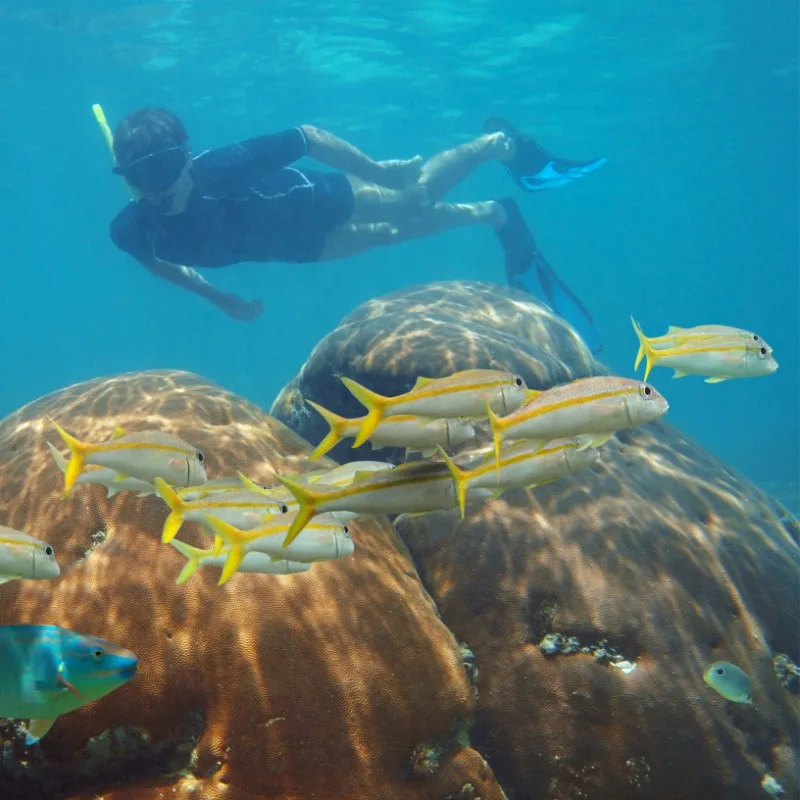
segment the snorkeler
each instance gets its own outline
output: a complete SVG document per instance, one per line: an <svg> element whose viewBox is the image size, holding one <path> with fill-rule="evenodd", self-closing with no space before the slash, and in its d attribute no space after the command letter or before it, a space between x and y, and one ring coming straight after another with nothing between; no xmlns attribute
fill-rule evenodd
<svg viewBox="0 0 800 800"><path fill-rule="evenodd" d="M173 113L160 108L143 108L124 116L113 134L114 172L123 177L136 197L112 221L110 233L115 246L131 255L155 275L207 299L232 318L249 322L264 311L260 301L247 302L235 295L217 290L191 267L216 268L244 261L298 263L333 260L466 226L485 224L495 230L506 256L506 267L510 285L539 294L564 316L564 304L577 307L592 329L591 317L544 261L513 199L467 203L445 203L442 198L481 164L493 160L503 163L524 190L534 190L539 182L572 180L578 173L563 172L563 160L554 159L552 166L532 160L531 140L499 119L496 128L467 143L424 159L373 161L354 146L319 128L305 125L192 155L185 126ZM306 155L339 172L326 172L289 166ZM528 270L536 278L529 287L522 278Z"/></svg>

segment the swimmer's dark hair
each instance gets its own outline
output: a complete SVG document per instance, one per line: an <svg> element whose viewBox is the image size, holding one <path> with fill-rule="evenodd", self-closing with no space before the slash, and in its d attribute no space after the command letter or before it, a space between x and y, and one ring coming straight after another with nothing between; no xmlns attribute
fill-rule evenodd
<svg viewBox="0 0 800 800"><path fill-rule="evenodd" d="M119 122L114 133L113 150L116 162L123 169L132 162L170 147L184 145L188 140L188 135L181 120L168 110L156 107L146 107L134 111L128 114Z"/></svg>

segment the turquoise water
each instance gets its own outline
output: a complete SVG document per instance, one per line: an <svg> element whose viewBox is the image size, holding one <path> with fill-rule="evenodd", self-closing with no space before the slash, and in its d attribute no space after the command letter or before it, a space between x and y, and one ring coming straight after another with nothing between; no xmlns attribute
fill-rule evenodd
<svg viewBox="0 0 800 800"><path fill-rule="evenodd" d="M111 123L136 106L165 105L184 119L197 151L302 123L316 124L349 139L377 159L426 154L473 137L489 114L506 115L554 151L577 157L607 156L609 165L580 183L537 195L515 194L547 258L590 307L606 336L602 360L620 374L631 374L636 345L629 313L654 335L672 324L722 323L757 330L773 347L781 369L770 378L708 386L696 379L673 382L667 370L653 372L653 382L670 400L669 420L798 511L798 378L797 85L797 9L791 0L648 4L603 0L533 4L474 2L335 3L99 2L0 3L0 91L6 122L0 129L2 175L4 323L0 415L51 390L98 375L169 366L195 371L267 408L319 339L363 300L413 283L449 279L505 280L497 241L484 230L462 231L337 263L295 267L249 264L206 273L217 286L264 302L268 312L252 325L233 322L205 303L155 279L110 244L107 225L125 201L90 109L101 102ZM516 192L499 166L487 164L451 195L457 200L490 198Z"/></svg>

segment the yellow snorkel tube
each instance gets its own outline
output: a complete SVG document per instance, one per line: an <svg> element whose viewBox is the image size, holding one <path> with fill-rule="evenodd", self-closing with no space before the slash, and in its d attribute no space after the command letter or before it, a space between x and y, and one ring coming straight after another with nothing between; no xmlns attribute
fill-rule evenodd
<svg viewBox="0 0 800 800"><path fill-rule="evenodd" d="M113 144L113 135L103 110L100 104L92 104L92 110L95 118L100 128L113 159L114 159ZM126 190L131 197L136 198L139 196L123 178L122 180Z"/></svg>

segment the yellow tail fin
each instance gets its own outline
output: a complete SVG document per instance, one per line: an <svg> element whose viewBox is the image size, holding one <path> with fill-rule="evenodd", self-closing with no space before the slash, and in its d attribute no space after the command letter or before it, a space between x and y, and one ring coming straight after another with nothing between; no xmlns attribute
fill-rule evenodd
<svg viewBox="0 0 800 800"><path fill-rule="evenodd" d="M640 345L635 364L634 369L637 368L643 356L646 358L646 366L644 376L645 382L653 366L655 366L658 360L658 354L652 347L648 339L635 319L631 315L631 321Z"/></svg>
<svg viewBox="0 0 800 800"><path fill-rule="evenodd" d="M72 453L65 472L64 488L61 497L66 498L70 493L74 485L84 466L87 453L94 449L92 446L77 439L69 434L57 423L50 416L48 419Z"/></svg>
<svg viewBox="0 0 800 800"><path fill-rule="evenodd" d="M161 477L156 477L153 484L157 493L170 509L170 513L165 522L162 531L162 543L170 543L174 538L178 532L183 522L183 517L186 510L186 504L174 490Z"/></svg>
<svg viewBox="0 0 800 800"><path fill-rule="evenodd" d="M312 490L307 486L297 483L281 476L277 476L280 481L294 496L298 503L298 510L281 547L287 547L299 534L308 522L315 516L317 503L320 495Z"/></svg>
<svg viewBox="0 0 800 800"><path fill-rule="evenodd" d="M241 564L246 554L245 547L246 536L244 532L221 519L209 514L206 518L206 522L216 535L215 544L218 539L229 545L228 555L219 580L218 585L223 585L231 578Z"/></svg>
<svg viewBox="0 0 800 800"><path fill-rule="evenodd" d="M316 410L323 418L330 427L330 431L318 445L308 458L309 461L313 461L324 455L337 444L341 440L350 420L339 415L310 400L306 400L306 403Z"/></svg>
<svg viewBox="0 0 800 800"><path fill-rule="evenodd" d="M186 563L183 568L176 581L178 585L185 583L191 577L192 577L199 567L201 558L209 552L187 544L174 538L170 543L177 551L187 559Z"/></svg>
<svg viewBox="0 0 800 800"><path fill-rule="evenodd" d="M500 475L500 456L501 450L503 425L501 420L492 410L487 402L486 407L487 415L490 422L494 445L495 465L498 486Z"/></svg>
<svg viewBox="0 0 800 800"><path fill-rule="evenodd" d="M384 415L387 403L390 399L377 394L346 377L342 377L341 381L354 397L367 408L368 413L364 421L352 447L356 448L361 446L374 432Z"/></svg>
<svg viewBox="0 0 800 800"><path fill-rule="evenodd" d="M437 447L442 456L452 475L457 496L462 520L465 516L466 492L469 473L461 470L447 454L441 446Z"/></svg>

